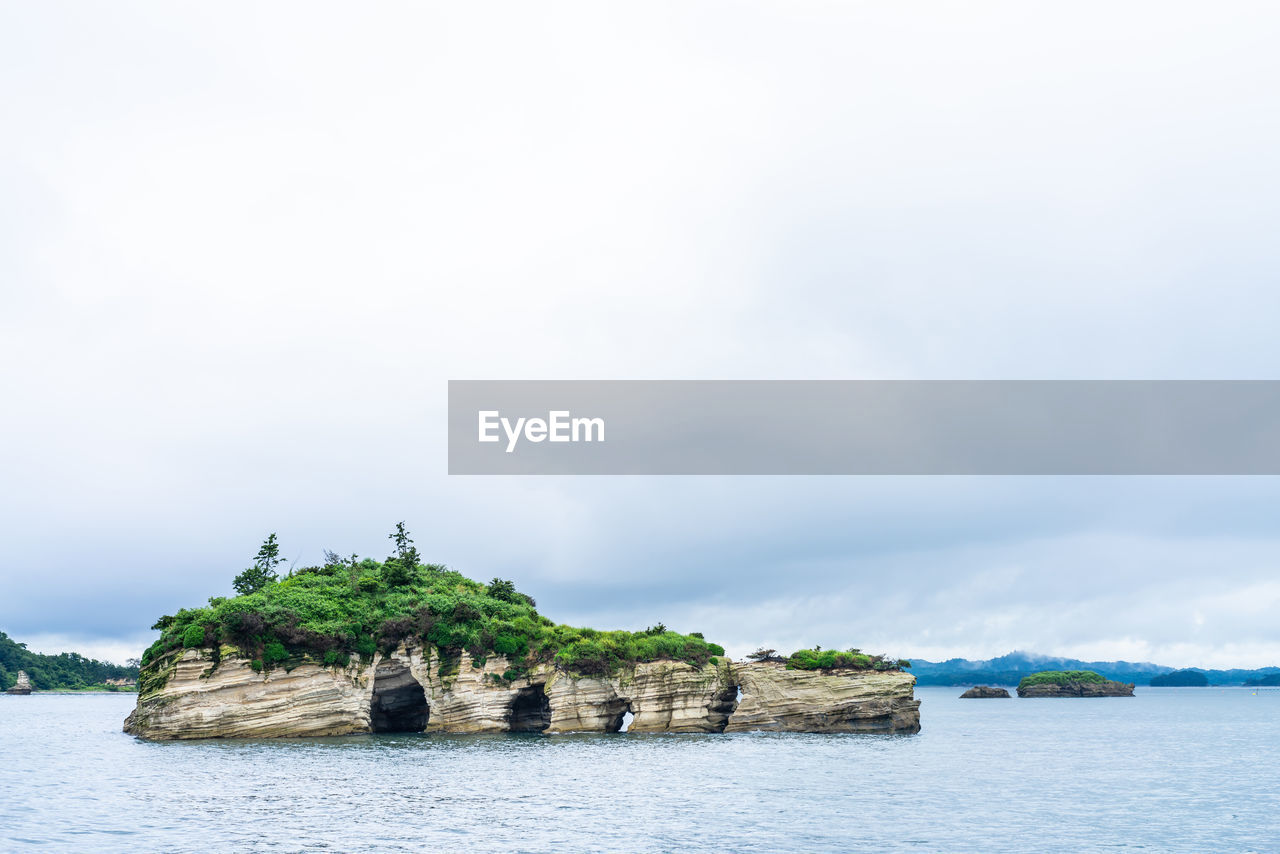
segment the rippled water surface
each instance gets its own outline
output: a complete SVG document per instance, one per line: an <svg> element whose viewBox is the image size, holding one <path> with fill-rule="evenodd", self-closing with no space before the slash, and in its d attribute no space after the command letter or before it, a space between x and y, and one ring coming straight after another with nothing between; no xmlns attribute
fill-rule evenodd
<svg viewBox="0 0 1280 854"><path fill-rule="evenodd" d="M959 689L922 688L923 732L916 736L802 735L364 736L332 739L147 743L121 733L120 725L133 703L128 695L0 697L0 850L111 851L331 850L568 851L1027 851L1116 850L1234 852L1280 850L1280 691L1237 689L1141 689L1134 699L958 700Z"/></svg>

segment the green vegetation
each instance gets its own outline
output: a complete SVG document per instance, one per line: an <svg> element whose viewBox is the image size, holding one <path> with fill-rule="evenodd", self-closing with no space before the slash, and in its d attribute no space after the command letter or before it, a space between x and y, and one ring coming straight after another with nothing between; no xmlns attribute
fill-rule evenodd
<svg viewBox="0 0 1280 854"><path fill-rule="evenodd" d="M396 531L387 537L395 542L396 550L396 556L388 559L383 569L383 579L389 587L400 587L409 583L413 577L412 569L420 563L419 554L405 527L405 523L402 521L396 524Z"/></svg>
<svg viewBox="0 0 1280 854"><path fill-rule="evenodd" d="M279 546L274 531L268 537L260 549L252 566L237 575L232 584L238 594L245 595L255 593L279 578L275 568L284 561L279 555Z"/></svg>
<svg viewBox="0 0 1280 854"><path fill-rule="evenodd" d="M188 625L183 634L182 646L189 648L198 648L204 646L205 634L206 634L204 626L198 624Z"/></svg>
<svg viewBox="0 0 1280 854"><path fill-rule="evenodd" d="M1073 683L1101 683L1107 681L1103 676L1093 671L1085 670L1069 670L1065 671L1043 671L1024 677L1018 685L1019 689L1037 685L1046 684L1067 685Z"/></svg>
<svg viewBox="0 0 1280 854"><path fill-rule="evenodd" d="M137 679L139 671L136 660L132 665L117 665L86 658L76 653L64 653L57 655L46 655L30 652L23 643L16 642L0 631L0 691L7 690L15 684L18 671L26 671L35 690L77 690L93 688L110 691L119 688L105 685L107 679L126 679L132 681Z"/></svg>
<svg viewBox="0 0 1280 854"><path fill-rule="evenodd" d="M1150 679L1150 685L1154 687L1206 687L1210 684L1207 677L1203 672L1192 669L1185 669L1155 676Z"/></svg>
<svg viewBox="0 0 1280 854"><path fill-rule="evenodd" d="M862 653L860 649L852 648L844 651L815 649L804 649L793 652L786 660L786 669L809 670L863 670L894 671L910 668L910 662L904 659L893 660L881 655L873 655ZM781 660L774 651L761 649L752 654L747 658L764 661L773 660Z"/></svg>
<svg viewBox="0 0 1280 854"><path fill-rule="evenodd" d="M558 625L537 612L535 601L502 578L483 584L436 564L422 564L402 522L392 535L397 553L381 562L326 553L326 563L276 577L279 549L273 533L264 544L252 568L236 578L237 597L210 599L207 607L179 610L176 615L162 617L153 627L163 634L143 655L144 676L155 677L165 669L162 660L173 651L194 646L209 648L218 659L224 646L233 647L259 670L307 659L343 667L356 655L367 662L379 649L390 651L407 638L440 649L443 672L456 671L458 657L465 650L478 662L498 653L512 662L505 678L517 678L534 663L551 662L565 671L586 675L610 674L626 664L664 659L684 661L700 668L725 649L696 635L679 634L659 624L642 632L607 631ZM147 679L148 686L164 683L158 679Z"/></svg>

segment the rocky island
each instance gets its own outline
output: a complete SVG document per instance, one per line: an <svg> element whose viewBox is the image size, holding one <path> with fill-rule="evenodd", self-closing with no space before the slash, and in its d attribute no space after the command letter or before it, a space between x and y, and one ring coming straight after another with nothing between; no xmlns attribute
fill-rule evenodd
<svg viewBox="0 0 1280 854"><path fill-rule="evenodd" d="M20 670L17 674L15 684L5 692L12 695L30 695L32 692L32 687L28 676L25 671Z"/></svg>
<svg viewBox="0 0 1280 854"><path fill-rule="evenodd" d="M1012 698L1006 689L984 685L979 685L971 688L960 695L960 698Z"/></svg>
<svg viewBox="0 0 1280 854"><path fill-rule="evenodd" d="M763 654L753 661L733 662L698 633L679 634L660 624L640 632L594 630L558 625L537 612L534 600L500 578L484 585L438 565L421 563L401 526L395 555L382 562L330 555L326 564L275 577L278 551L271 536L252 567L236 579L238 597L211 599L208 608L185 609L156 623L162 637L144 653L136 707L125 723L125 731L150 739L309 736L378 732L504 733L618 732L627 723L627 732L704 732L772 731L917 733L920 703L913 696L914 679L898 662L856 651L801 650L786 658Z"/></svg>
<svg viewBox="0 0 1280 854"><path fill-rule="evenodd" d="M1047 697L1133 697L1135 684L1112 681L1093 671L1044 671L1023 678L1017 688L1018 696L1024 698Z"/></svg>

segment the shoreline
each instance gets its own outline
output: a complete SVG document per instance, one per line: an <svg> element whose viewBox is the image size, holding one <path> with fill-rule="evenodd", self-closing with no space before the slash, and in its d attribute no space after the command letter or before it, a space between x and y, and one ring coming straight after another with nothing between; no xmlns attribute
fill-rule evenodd
<svg viewBox="0 0 1280 854"><path fill-rule="evenodd" d="M16 695L10 695L0 691L0 695L7 696L74 695L107 695L112 696L117 695L136 696L137 690L128 690L110 691L103 689L54 689L50 690L33 690L30 694Z"/></svg>

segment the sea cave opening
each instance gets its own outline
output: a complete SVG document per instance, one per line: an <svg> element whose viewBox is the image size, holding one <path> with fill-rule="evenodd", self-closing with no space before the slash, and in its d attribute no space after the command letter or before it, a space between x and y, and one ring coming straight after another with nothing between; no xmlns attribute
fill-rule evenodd
<svg viewBox="0 0 1280 854"><path fill-rule="evenodd" d="M407 666L398 661L388 661L379 664L375 671L370 720L372 731L376 733L403 733L422 732L425 728L430 715L423 687L414 677Z"/></svg>
<svg viewBox="0 0 1280 854"><path fill-rule="evenodd" d="M542 732L550 726L551 718L551 710L550 703L541 684L537 684L520 689L512 701L509 718L510 722L509 732Z"/></svg>

